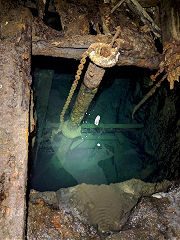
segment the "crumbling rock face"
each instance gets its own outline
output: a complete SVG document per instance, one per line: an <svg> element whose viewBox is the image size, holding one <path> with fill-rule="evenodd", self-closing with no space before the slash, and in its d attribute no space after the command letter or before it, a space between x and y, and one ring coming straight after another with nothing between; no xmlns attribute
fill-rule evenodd
<svg viewBox="0 0 180 240"><path fill-rule="evenodd" d="M47 239L51 239L55 236L51 234L51 230L57 232L61 231L63 238L65 233L70 231L73 234L71 227L67 227L65 222L67 218L68 226L72 226L75 235L72 234L72 239L78 239L77 234L83 239L91 239L92 236L97 237L95 239L99 239L100 234L110 233L112 231L120 231L125 224L130 216L132 210L142 196L150 196L154 193L160 191L166 191L171 184L171 182L165 181L161 183L155 184L142 182L141 180L132 179L128 181L120 183L108 185L95 185L81 184L71 188L61 189L56 192L42 192L42 193L32 190L30 196L28 220L28 239L44 239L46 233ZM83 227L77 229L77 223ZM143 211L141 215L144 215ZM97 229L93 228L97 226Z"/></svg>
<svg viewBox="0 0 180 240"><path fill-rule="evenodd" d="M143 134L142 141L145 142L147 141L149 146L151 146L153 152L156 159L156 163L158 166L159 170L158 174L154 175L154 182L163 178L178 179L180 174L179 163L180 165L180 143L179 139L180 133L180 121L179 119L180 115L179 106L180 102L179 93L179 84L176 84L175 90L169 90L169 85L166 81L161 87L154 95L151 99L145 106L143 110L145 114L145 130Z"/></svg>
<svg viewBox="0 0 180 240"><path fill-rule="evenodd" d="M168 193L160 192L165 190L170 186L170 182L165 181L156 185L143 182L139 180L132 179L123 183L99 186L83 184L73 187L59 190L56 192L37 192L32 189L30 196L28 220L28 239L61 239L70 239L75 240L82 239L86 240L90 239L123 240L131 239L132 240L171 239L177 240L180 236L180 212L179 208L180 192L180 187L171 188ZM116 226L117 231L119 223L119 232L108 231L102 234L102 229L97 230L96 225L98 222L103 225L97 227L110 226ZM113 208L116 208L116 216L124 211L128 214L123 220L123 215L115 220L113 216L115 212ZM111 206L103 204L112 197ZM97 211L98 205L100 209L105 211ZM160 191L152 195L152 192ZM126 193L126 199L123 198ZM107 217L109 221L107 226ZM121 202L117 201L118 197ZM89 215L90 211L94 212ZM113 194L113 189L116 190ZM94 198L93 196L101 198ZM93 204L95 207L93 210Z"/></svg>
<svg viewBox="0 0 180 240"><path fill-rule="evenodd" d="M49 192L39 193L32 190L30 195L30 199L28 211L28 221L27 238L28 240L39 239L39 240L44 239L90 239L100 239L99 235L97 234L97 230L87 222L87 221L77 210L72 213L70 209L62 205L60 209L59 209L57 196L55 192Z"/></svg>
<svg viewBox="0 0 180 240"><path fill-rule="evenodd" d="M119 239L127 239L130 235L133 236L131 239L166 239L167 235L166 219L164 215L162 215L162 213L167 203L168 203L166 199L163 201L161 201L161 205L158 205L159 201L157 200L159 199L146 197L142 199L141 200L134 209L126 225L123 230L120 234L118 234Z"/></svg>
<svg viewBox="0 0 180 240"><path fill-rule="evenodd" d="M124 240L129 239L134 240L138 239L141 240L148 239L146 240L155 239L160 239L164 240L165 239L178 240L180 236L180 213L179 209L180 191L180 186L166 193L158 193L151 196L153 197L143 197L140 201L135 207L132 212L127 222L119 233L110 235L107 239L110 240L120 240L118 239Z"/></svg>
<svg viewBox="0 0 180 240"><path fill-rule="evenodd" d="M49 206L45 205L43 201L39 200L36 204L29 203L29 215L28 230L28 234L27 239L29 240L38 239L36 240L49 239L95 239L100 239L95 228L86 223L86 225L79 216L80 215L74 216L65 209L61 210L52 210Z"/></svg>
<svg viewBox="0 0 180 240"><path fill-rule="evenodd" d="M98 225L99 232L117 231L121 229L121 228L127 220L131 209L135 206L138 200L142 196L149 195L166 185L168 183L158 184L156 187L155 184L145 183L140 180L133 179L128 181L116 184L104 185L96 186L98 185L92 185L82 184L75 187L70 188L57 191L57 196L59 196L60 202L69 203L70 208L76 207L80 212L88 216L89 222L94 225Z"/></svg>

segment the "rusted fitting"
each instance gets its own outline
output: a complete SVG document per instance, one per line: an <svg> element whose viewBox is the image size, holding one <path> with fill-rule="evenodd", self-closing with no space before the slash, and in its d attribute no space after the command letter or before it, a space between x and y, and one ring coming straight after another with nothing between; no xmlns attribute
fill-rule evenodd
<svg viewBox="0 0 180 240"><path fill-rule="evenodd" d="M93 50L89 53L89 57L93 63L94 62L97 66L104 67L111 67L115 66L118 61L118 58L120 54L118 51L118 48L112 48L111 45L104 43L94 43L90 46L90 50L92 48Z"/></svg>
<svg viewBox="0 0 180 240"><path fill-rule="evenodd" d="M63 122L62 127L62 133L66 138L73 139L77 137L81 136L81 128L73 123L71 120L66 120L68 121Z"/></svg>

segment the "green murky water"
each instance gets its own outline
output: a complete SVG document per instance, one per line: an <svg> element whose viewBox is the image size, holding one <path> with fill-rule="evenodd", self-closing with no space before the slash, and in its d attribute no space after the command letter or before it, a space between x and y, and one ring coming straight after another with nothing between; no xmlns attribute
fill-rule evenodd
<svg viewBox="0 0 180 240"><path fill-rule="evenodd" d="M140 96L140 87L136 84L132 74L129 75L129 70L125 70L123 75L120 68L115 68L106 74L103 80L98 92L85 115L83 121L82 136L72 140L66 154L62 154L58 152L62 138L62 133L57 134L52 140L52 132L58 129L59 123L59 116L67 97L74 78L74 70L76 66L70 71L70 66L66 67L58 71L36 70L34 79L35 105L37 120L35 144L32 153L34 160L31 177L31 187L39 191L52 190L56 190L62 187L67 187L82 183L97 184L108 184L122 181L133 178L146 179L151 175L155 167L145 160L146 155L140 142L140 137L143 130L142 125L143 121L132 120L131 117L132 110L135 104L133 100ZM68 119L78 91L78 88L74 95L71 103L64 118ZM117 124L121 124L119 128L111 128ZM135 124L140 124L141 128L136 128ZM95 120L99 120L98 125L95 125ZM89 129L89 124L90 124L95 127ZM110 123L111 127L107 128Z"/></svg>

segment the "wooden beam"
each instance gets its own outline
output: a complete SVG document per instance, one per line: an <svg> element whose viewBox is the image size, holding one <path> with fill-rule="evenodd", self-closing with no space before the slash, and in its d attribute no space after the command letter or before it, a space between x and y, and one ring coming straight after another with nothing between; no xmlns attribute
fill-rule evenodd
<svg viewBox="0 0 180 240"><path fill-rule="evenodd" d="M0 239L16 240L21 240L25 239L26 213L26 194L28 159L28 145L29 123L29 106L31 77L30 73L31 59L31 16L30 12L23 8L16 8L15 1L9 1L9 5L5 0L5 4L1 10L1 26L0 57L0 141L0 209Z"/></svg>
<svg viewBox="0 0 180 240"><path fill-rule="evenodd" d="M138 0L138 1L141 5L141 6L145 8L150 7L154 7L158 5L159 5L160 1L161 0Z"/></svg>
<svg viewBox="0 0 180 240"><path fill-rule="evenodd" d="M137 129L142 128L145 126L142 124L101 124L97 125L93 124L82 124L81 127L83 129Z"/></svg>
<svg viewBox="0 0 180 240"><path fill-rule="evenodd" d="M137 129L142 128L145 126L142 124L99 124L98 126L94 124L85 124L87 123L81 125L82 130L83 129L102 129L100 128L107 129ZM59 126L59 124L55 123L48 123L48 126L45 128L58 128Z"/></svg>
<svg viewBox="0 0 180 240"><path fill-rule="evenodd" d="M112 36L100 34L96 35L86 35L82 36L78 35L74 36L65 36L63 32L59 32L55 30L48 27L42 22L40 20L34 19L33 25L32 46L32 55L40 55L66 58L81 59L83 51L84 53L92 43L99 42L110 43L112 39ZM117 64L119 66L127 66L131 65L153 69L157 69L162 58L161 54L158 53L154 44L154 41L150 34L138 31L132 27L124 26L121 32L121 36L118 40L120 43L120 53L119 60Z"/></svg>

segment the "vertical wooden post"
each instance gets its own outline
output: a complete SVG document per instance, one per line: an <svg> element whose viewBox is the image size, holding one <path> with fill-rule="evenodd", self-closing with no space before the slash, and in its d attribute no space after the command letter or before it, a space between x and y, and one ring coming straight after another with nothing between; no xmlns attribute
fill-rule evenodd
<svg viewBox="0 0 180 240"><path fill-rule="evenodd" d="M31 16L30 12L16 5L16 1L5 1L1 0L1 30L0 53L0 136L0 239L17 240L25 239L26 201L27 168L28 154L28 143L29 121L29 101L31 78L30 74L31 58Z"/></svg>

